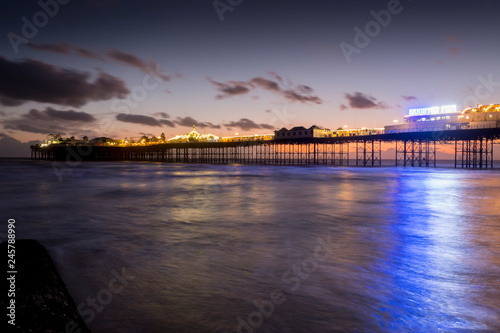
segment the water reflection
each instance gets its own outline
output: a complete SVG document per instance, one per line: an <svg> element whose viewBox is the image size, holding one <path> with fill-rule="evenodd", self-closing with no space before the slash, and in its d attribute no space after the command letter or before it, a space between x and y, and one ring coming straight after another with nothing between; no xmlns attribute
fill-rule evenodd
<svg viewBox="0 0 500 333"><path fill-rule="evenodd" d="M482 318L492 315L473 298L475 288L481 288L472 282L469 276L476 271L470 264L476 254L467 234L468 212L464 211L462 203L467 196L467 187L466 174L458 172L438 172L424 175L419 173L401 179L396 196L397 203L397 221L394 225L399 239L399 250L393 253L392 266L388 274L394 278L394 294L398 296L392 300L399 306L392 309L397 311L392 314L391 329L409 328L419 331L466 329L483 330L489 328Z"/></svg>
<svg viewBox="0 0 500 333"><path fill-rule="evenodd" d="M122 331L127 332L238 332L238 318L245 320L276 290L284 292L287 301L275 305L272 315L264 316L260 327L250 327L256 332L375 332L500 331L500 208L496 203L500 195L500 172L477 172L440 169L384 168L357 168L170 165L157 163L83 163L85 176L69 177L61 183L40 176L40 171L51 173L50 166L36 165L36 173L27 171L22 177L6 178L0 193L10 195L9 205L0 201L2 212L15 207L22 238L37 238L49 247L77 304L102 289L109 279L110 269L129 268L138 277L88 325L96 332ZM328 254L313 271L306 272L301 264L313 255L319 239L332 241Z"/></svg>

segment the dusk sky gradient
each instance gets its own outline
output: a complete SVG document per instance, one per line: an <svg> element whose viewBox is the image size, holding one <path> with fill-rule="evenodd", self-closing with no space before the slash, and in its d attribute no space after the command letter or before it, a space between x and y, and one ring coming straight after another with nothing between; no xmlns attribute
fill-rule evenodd
<svg viewBox="0 0 500 333"><path fill-rule="evenodd" d="M492 0L464 1L284 1L228 0L212 1L154 1L98 0L72 1L58 5L58 12L31 37L13 47L12 34L23 38L23 17L33 24L34 15L43 10L37 2L7 0L1 2L0 39L0 138L25 142L44 139L48 133L60 133L64 136L103 136L118 138L165 133L167 138L188 132L194 123L199 132L219 135L269 133L282 127L317 125L332 129L347 125L351 127L382 127L407 114L408 108L455 104L460 110L477 102L481 104L500 103L500 44L498 18L500 3ZM376 20L371 12L379 13L391 6L398 9L388 23L369 33L374 37L347 60L341 45L355 46L356 26L363 31L368 23ZM221 6L232 9L222 12Z"/></svg>

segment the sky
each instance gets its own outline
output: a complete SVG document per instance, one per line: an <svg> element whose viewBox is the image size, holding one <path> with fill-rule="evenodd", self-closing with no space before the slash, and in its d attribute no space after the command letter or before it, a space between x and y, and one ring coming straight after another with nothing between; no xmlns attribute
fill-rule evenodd
<svg viewBox="0 0 500 333"><path fill-rule="evenodd" d="M48 133L90 138L104 136L118 139L165 134L166 138L188 133L194 124L198 132L219 135L264 134L283 127L316 125L332 129L340 127L382 127L404 118L410 108L457 104L458 109L479 104L500 103L500 43L497 14L500 10L500 2L491 0L459 1L389 0L290 1L286 0L211 0L203 1L55 0L25 1L3 0L0 4L0 152L37 140L44 140Z"/></svg>

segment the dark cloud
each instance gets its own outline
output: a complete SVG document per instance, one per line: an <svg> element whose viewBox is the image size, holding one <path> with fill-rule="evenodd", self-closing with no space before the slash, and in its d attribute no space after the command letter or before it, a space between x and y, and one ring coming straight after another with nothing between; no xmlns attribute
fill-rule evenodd
<svg viewBox="0 0 500 333"><path fill-rule="evenodd" d="M448 37L446 38L453 42L459 42L461 41L457 36L453 35L449 35L445 36Z"/></svg>
<svg viewBox="0 0 500 333"><path fill-rule="evenodd" d="M174 123L180 126L189 127L195 126L201 128L207 128L220 129L221 127L220 125L216 125L209 122L199 122L194 119L190 117L185 117L183 118L178 116Z"/></svg>
<svg viewBox="0 0 500 333"><path fill-rule="evenodd" d="M123 52L119 50L112 48L107 54L108 58L122 64L132 67L136 68L144 72L161 78L166 81L171 81L171 75L167 73L164 73L159 70L159 66L156 62L150 61L148 62L132 54Z"/></svg>
<svg viewBox="0 0 500 333"><path fill-rule="evenodd" d="M72 49L73 48L71 44L64 42L62 42L58 44L41 44L39 45L31 43L26 45L34 49L51 52L63 54L69 54Z"/></svg>
<svg viewBox="0 0 500 333"><path fill-rule="evenodd" d="M266 124L260 124L260 128L263 129L268 129L273 130L276 128L272 125Z"/></svg>
<svg viewBox="0 0 500 333"><path fill-rule="evenodd" d="M244 94L250 91L249 90L249 89L241 85L236 85L234 86L227 86L219 89L222 93L223 91L223 95L218 95L217 98L223 98L236 95Z"/></svg>
<svg viewBox="0 0 500 333"><path fill-rule="evenodd" d="M3 133L0 133L0 157L30 157L30 145L36 142L21 142Z"/></svg>
<svg viewBox="0 0 500 333"><path fill-rule="evenodd" d="M23 104L24 102L24 101L3 96L0 95L0 105L9 106L18 106Z"/></svg>
<svg viewBox="0 0 500 333"><path fill-rule="evenodd" d="M0 56L0 101L16 101L21 104L28 101L33 101L78 107L82 106L91 101L99 101L108 100L114 98L125 98L130 92L126 87L124 82L117 78L105 73L99 73L98 77L92 82L88 82L89 74L61 68L39 61L28 59L21 62L12 62Z"/></svg>
<svg viewBox="0 0 500 333"><path fill-rule="evenodd" d="M60 127L55 125L52 125L48 127L38 127L23 123L18 123L20 124L10 125L6 125L5 128L8 129L21 131L39 134L45 134L45 135L52 132L60 132L64 129Z"/></svg>
<svg viewBox="0 0 500 333"><path fill-rule="evenodd" d="M416 100L418 99L414 96L408 96L402 95L401 97L406 101L411 101Z"/></svg>
<svg viewBox="0 0 500 333"><path fill-rule="evenodd" d="M451 55L451 56L455 56L458 55L458 50L456 48L452 47L448 49L450 50L449 51Z"/></svg>
<svg viewBox="0 0 500 333"><path fill-rule="evenodd" d="M293 83L289 82L285 85L281 76L274 72L268 73L277 81L275 81L262 77L257 77L253 78L248 81L229 81L225 83L215 81L210 78L207 79L215 86L221 94L217 95L215 99L220 99L227 98L238 95L242 95L259 88L281 96L292 102L311 103L321 104L324 102L317 96L311 95L315 92L311 87L304 85L297 85L293 87Z"/></svg>
<svg viewBox="0 0 500 333"><path fill-rule="evenodd" d="M340 107L341 110L347 110L348 108L345 104L341 104Z"/></svg>
<svg viewBox="0 0 500 333"><path fill-rule="evenodd" d="M279 82L282 83L284 82L282 77L278 74L275 72L269 72L270 77L271 76Z"/></svg>
<svg viewBox="0 0 500 333"><path fill-rule="evenodd" d="M296 101L300 102L305 103L309 102L317 104L322 104L322 100L318 97L316 96L312 96L305 94L301 94L299 89L299 92L292 90L287 90L283 92L283 95L288 99L292 101Z"/></svg>
<svg viewBox="0 0 500 333"><path fill-rule="evenodd" d="M108 59L118 63L138 69L145 73L158 77L165 81L170 81L172 77L169 73L162 72L158 64L153 61L146 61L133 54L123 52L113 48L109 50L107 54L103 55L100 55L87 49L76 46L66 42L62 42L58 44L43 44L39 45L35 44L28 44L29 47L43 51L52 52L63 54L75 54L82 57L104 61ZM180 74L175 74L174 77L178 78L183 76Z"/></svg>
<svg viewBox="0 0 500 333"><path fill-rule="evenodd" d="M116 115L116 119L123 122L133 123L138 124L150 126L156 126L161 127L162 125L158 120L154 118L149 116L139 115L129 114L125 114L121 113L121 114Z"/></svg>
<svg viewBox="0 0 500 333"><path fill-rule="evenodd" d="M52 108L47 108L42 111L36 109L32 109L28 112L16 118L3 120L2 123L6 129L15 130L39 134L58 133L66 133L66 131L72 131L79 130L83 124L90 123L94 123L97 119L92 115L85 112L79 112L72 110L56 110Z"/></svg>
<svg viewBox="0 0 500 333"><path fill-rule="evenodd" d="M230 123L224 124L223 125L229 128L238 128L245 131L245 130L258 129L274 129L274 127L270 125L266 124L258 124L251 120L246 118L242 118L238 121L231 121Z"/></svg>
<svg viewBox="0 0 500 333"><path fill-rule="evenodd" d="M91 114L84 112L79 112L72 110L65 111L61 110L55 110L50 107L43 111L40 111L36 109L31 109L28 114L22 116L27 119L46 120L50 121L55 120L73 121L86 122L92 122L96 120Z"/></svg>
<svg viewBox="0 0 500 333"><path fill-rule="evenodd" d="M37 50L57 53L62 54L71 54L72 52L79 56L93 59L104 60L104 58L97 54L84 48L78 47L66 42L62 42L58 44L32 44L34 43L26 44L30 47Z"/></svg>
<svg viewBox="0 0 500 333"><path fill-rule="evenodd" d="M74 50L78 56L91 59L104 60L105 60L104 58L96 53L93 52L86 49L74 46Z"/></svg>
<svg viewBox="0 0 500 333"><path fill-rule="evenodd" d="M0 116L4 116L7 114L5 112L1 111L0 112Z"/></svg>
<svg viewBox="0 0 500 333"><path fill-rule="evenodd" d="M149 67L154 67L154 64L146 62L138 57L132 54L126 53L113 48L107 53L107 56L111 59L126 65L137 68L141 70L145 70L143 69Z"/></svg>
<svg viewBox="0 0 500 333"><path fill-rule="evenodd" d="M251 90L245 86L247 86L247 82L230 81L227 83L222 83L215 81L210 78L208 78L209 81L218 88L218 89L222 94L217 95L215 99L221 99L237 95L245 94L249 92Z"/></svg>
<svg viewBox="0 0 500 333"><path fill-rule="evenodd" d="M270 80L261 77L257 77L250 80L251 85L252 84L255 84L266 90L276 91L280 91L281 89L278 83L274 81Z"/></svg>
<svg viewBox="0 0 500 333"><path fill-rule="evenodd" d="M176 123L172 121L165 119L157 119L150 116L141 115L125 114L118 114L116 117L117 120L124 122L139 124L143 125L160 127L164 125L172 128L176 127ZM166 113L161 112L153 114L158 117L167 118L171 117Z"/></svg>
<svg viewBox="0 0 500 333"><path fill-rule="evenodd" d="M356 92L353 94L345 93L345 97L348 101L350 108L355 109L385 109L389 108L387 104L383 102L377 101L377 99L373 97L364 94L360 92ZM341 107L342 110L342 104Z"/></svg>
<svg viewBox="0 0 500 333"><path fill-rule="evenodd" d="M176 127L175 123L169 120L163 119L159 120L160 123L169 127L173 127L172 128Z"/></svg>
<svg viewBox="0 0 500 333"><path fill-rule="evenodd" d="M155 116L167 119L170 118L170 115L164 112L159 112L154 114Z"/></svg>

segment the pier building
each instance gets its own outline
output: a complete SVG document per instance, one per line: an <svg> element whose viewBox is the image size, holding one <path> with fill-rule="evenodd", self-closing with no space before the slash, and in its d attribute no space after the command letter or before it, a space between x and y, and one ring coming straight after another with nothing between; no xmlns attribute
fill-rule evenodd
<svg viewBox="0 0 500 333"><path fill-rule="evenodd" d="M488 105L479 105L475 108L467 108L461 111L457 111L455 105L409 109L409 114L403 118L405 123L385 126L384 133L391 133L417 132L428 131L439 131L469 129L492 128L500 127L500 104L492 104Z"/></svg>

